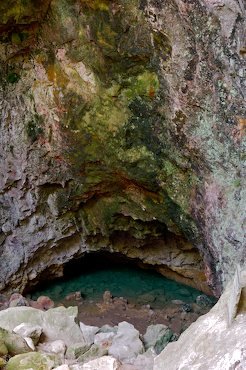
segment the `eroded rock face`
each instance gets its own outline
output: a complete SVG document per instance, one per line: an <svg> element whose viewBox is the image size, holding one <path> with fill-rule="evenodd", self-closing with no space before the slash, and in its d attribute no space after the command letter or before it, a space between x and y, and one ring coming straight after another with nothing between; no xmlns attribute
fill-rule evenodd
<svg viewBox="0 0 246 370"><path fill-rule="evenodd" d="M183 1L179 0L157 1L57 0L39 2L39 12L31 11L34 1L19 9L17 0L1 6L0 78L1 82L0 189L0 274L1 290L10 290L16 287L22 291L25 287L40 280L63 275L63 264L90 251L103 250L118 252L146 263L156 265L163 274L201 289L219 294L225 282L233 273L235 264L245 262L242 225L243 206L241 163L241 150L246 119L245 108L242 103L245 96L245 8L242 2L223 0L219 3L206 0Z"/></svg>

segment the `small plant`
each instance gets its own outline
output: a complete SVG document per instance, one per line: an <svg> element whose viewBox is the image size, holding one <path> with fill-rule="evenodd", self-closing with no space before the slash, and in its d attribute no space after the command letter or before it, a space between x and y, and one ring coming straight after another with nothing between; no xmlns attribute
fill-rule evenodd
<svg viewBox="0 0 246 370"><path fill-rule="evenodd" d="M12 84L17 83L19 81L20 77L17 73L13 72L12 72L8 74L7 77L7 81Z"/></svg>
<svg viewBox="0 0 246 370"><path fill-rule="evenodd" d="M38 138L39 136L43 134L43 130L41 126L41 125L43 122L43 118L37 114L35 114L32 120L28 121L27 125L26 126L26 130L28 137L32 140L30 141L35 142Z"/></svg>

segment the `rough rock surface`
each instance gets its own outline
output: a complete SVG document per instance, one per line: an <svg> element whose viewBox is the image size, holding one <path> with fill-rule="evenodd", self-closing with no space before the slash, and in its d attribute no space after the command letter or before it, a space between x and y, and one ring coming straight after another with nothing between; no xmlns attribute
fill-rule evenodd
<svg viewBox="0 0 246 370"><path fill-rule="evenodd" d="M235 369L242 370L246 368L246 344L245 340L246 334L246 305L243 311L239 310L238 314L230 325L228 323L228 303L233 297L234 291L231 283L225 291L216 305L206 315L202 316L185 331L176 342L171 343L167 345L160 355L155 358L154 363L154 370L186 370L191 369L208 370L228 370ZM241 295L245 305L246 302L246 295ZM246 286L246 273L245 275L245 288Z"/></svg>
<svg viewBox="0 0 246 370"><path fill-rule="evenodd" d="M245 96L246 51L245 38L245 2L240 0L168 0L164 1L156 0L67 0L23 1L14 0L0 4L0 290L11 291L14 287L23 292L26 286L63 274L63 264L88 252L100 250L120 253L148 264L156 265L162 274L218 295L229 276L233 275L235 264L245 262L242 225L243 205L241 155L246 120L245 107L242 103Z"/></svg>
<svg viewBox="0 0 246 370"><path fill-rule="evenodd" d="M78 342L85 344L83 335L75 321L75 317L77 316L77 307L70 307L66 309L62 307L51 309L45 312L29 307L17 307L0 311L0 321L2 329L11 330L22 323L27 322L34 325L38 325L42 327L46 341L51 341L62 340L68 346Z"/></svg>
<svg viewBox="0 0 246 370"><path fill-rule="evenodd" d="M131 361L135 359L138 355L144 352L144 347L139 337L139 332L135 329L133 325L126 322L121 322L118 326L118 330L116 334L113 339L112 344L109 348L108 353L115 358L123 362L127 363L131 363Z"/></svg>

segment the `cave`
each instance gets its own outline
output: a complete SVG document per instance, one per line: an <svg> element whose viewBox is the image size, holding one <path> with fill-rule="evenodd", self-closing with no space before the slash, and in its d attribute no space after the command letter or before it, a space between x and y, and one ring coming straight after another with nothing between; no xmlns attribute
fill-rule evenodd
<svg viewBox="0 0 246 370"><path fill-rule="evenodd" d="M41 294L45 294L51 297L57 301L62 301L67 294L76 291L81 291L82 297L88 300L93 299L98 300L102 299L103 293L108 290L111 292L114 297L123 297L133 302L137 295L146 294L152 290L157 292L158 288L154 285L159 285L159 291L157 296L153 297L154 306L159 307L165 300L169 301L182 298L186 303L194 301L197 296L203 294L203 292L184 284L165 278L160 272L156 271L156 267L149 264L143 263L139 258L130 258L120 253L114 253L99 251L85 254L81 257L70 261L63 266L63 276L52 281L48 279L47 274L43 280L39 278L39 282L35 288L29 289L33 297L37 297ZM104 283L100 287L100 278ZM157 297L161 298L159 303ZM26 293L29 292L27 287ZM144 290L141 294L141 289Z"/></svg>

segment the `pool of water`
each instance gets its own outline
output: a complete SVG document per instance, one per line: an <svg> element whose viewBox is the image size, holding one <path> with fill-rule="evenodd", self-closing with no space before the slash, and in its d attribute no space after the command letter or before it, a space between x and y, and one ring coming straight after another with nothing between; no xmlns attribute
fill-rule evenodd
<svg viewBox="0 0 246 370"><path fill-rule="evenodd" d="M62 301L70 292L80 291L84 299L90 301L98 301L102 300L103 293L108 289L114 297L123 297L127 299L129 303L140 304L149 304L154 308L162 307L174 300L180 300L186 303L191 303L195 302L196 298L203 293L197 290L187 286L165 278L156 272L131 266L124 266L108 267L92 270L89 269L80 274L66 279L53 282L32 294L32 299L36 299L41 295L47 295L56 302Z"/></svg>

